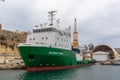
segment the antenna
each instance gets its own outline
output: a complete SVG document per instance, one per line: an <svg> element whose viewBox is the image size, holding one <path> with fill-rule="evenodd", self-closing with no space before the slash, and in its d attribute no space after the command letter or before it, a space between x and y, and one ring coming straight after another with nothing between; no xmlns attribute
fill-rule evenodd
<svg viewBox="0 0 120 80"><path fill-rule="evenodd" d="M45 27L47 24L48 23L44 23Z"/></svg>
<svg viewBox="0 0 120 80"><path fill-rule="evenodd" d="M38 27L36 24L35 27Z"/></svg>
<svg viewBox="0 0 120 80"><path fill-rule="evenodd" d="M41 27L44 27L42 26L44 25L40 24Z"/></svg>
<svg viewBox="0 0 120 80"><path fill-rule="evenodd" d="M53 16L55 16L54 13L58 11L52 11L48 12L48 13L50 17L49 21L50 19L50 26L53 26Z"/></svg>
<svg viewBox="0 0 120 80"><path fill-rule="evenodd" d="M59 26L60 20L61 19L58 19L56 20L57 24L58 28L59 27L58 24Z"/></svg>

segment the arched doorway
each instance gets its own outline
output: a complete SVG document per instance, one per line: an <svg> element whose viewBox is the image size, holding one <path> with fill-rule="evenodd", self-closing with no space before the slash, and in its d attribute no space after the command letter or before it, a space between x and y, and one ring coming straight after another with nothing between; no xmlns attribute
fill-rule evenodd
<svg viewBox="0 0 120 80"><path fill-rule="evenodd" d="M106 45L99 45L95 47L93 51L93 55L95 52L101 51L104 52L108 52L109 53L108 56L109 59L115 59L115 54L118 52L114 51L116 50Z"/></svg>

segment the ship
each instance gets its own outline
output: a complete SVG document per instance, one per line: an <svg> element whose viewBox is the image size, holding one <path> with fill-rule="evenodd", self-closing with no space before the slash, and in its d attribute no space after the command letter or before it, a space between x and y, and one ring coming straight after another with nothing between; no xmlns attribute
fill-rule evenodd
<svg viewBox="0 0 120 80"><path fill-rule="evenodd" d="M120 65L120 60L116 60L111 63L114 65Z"/></svg>
<svg viewBox="0 0 120 80"><path fill-rule="evenodd" d="M66 28L64 29L60 29L59 25L58 25L60 23L58 18L58 20L56 20L56 25L54 25L54 16L57 11L51 11L49 12L48 13L50 18L49 20L49 24L46 23L46 24L38 26L35 26L32 30L32 32L29 32L27 36L26 42L25 43L21 43L18 45L18 49L20 53L20 55L24 62L26 67L26 69L28 72L33 71L40 71L57 70L68 69L92 65L90 64L94 62L91 60L82 60L82 58L80 52L78 41L76 42L78 34L76 31L76 18L75 21L75 34L73 35L75 38L73 42L73 45L71 45L71 27Z"/></svg>

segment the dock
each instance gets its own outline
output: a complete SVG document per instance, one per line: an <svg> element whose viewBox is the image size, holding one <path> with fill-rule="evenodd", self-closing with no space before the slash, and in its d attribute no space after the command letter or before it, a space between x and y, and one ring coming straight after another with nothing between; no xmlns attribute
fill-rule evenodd
<svg viewBox="0 0 120 80"><path fill-rule="evenodd" d="M4 55L0 55L0 70L5 70L18 69L26 69L25 65L23 61L20 56L16 56L12 55L14 56L9 55L5 56Z"/></svg>
<svg viewBox="0 0 120 80"><path fill-rule="evenodd" d="M18 69L26 69L25 65L21 63L22 64L0 64L0 70L10 70L15 69L13 70Z"/></svg>

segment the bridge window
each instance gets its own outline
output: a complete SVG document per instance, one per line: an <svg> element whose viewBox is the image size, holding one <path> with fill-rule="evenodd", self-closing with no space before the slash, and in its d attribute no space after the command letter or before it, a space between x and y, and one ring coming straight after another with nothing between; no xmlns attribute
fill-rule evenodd
<svg viewBox="0 0 120 80"><path fill-rule="evenodd" d="M46 29L44 29L44 32L46 32Z"/></svg>
<svg viewBox="0 0 120 80"><path fill-rule="evenodd" d="M35 38L32 39L35 40Z"/></svg>
<svg viewBox="0 0 120 80"><path fill-rule="evenodd" d="M33 33L35 33L35 30L33 30Z"/></svg>

